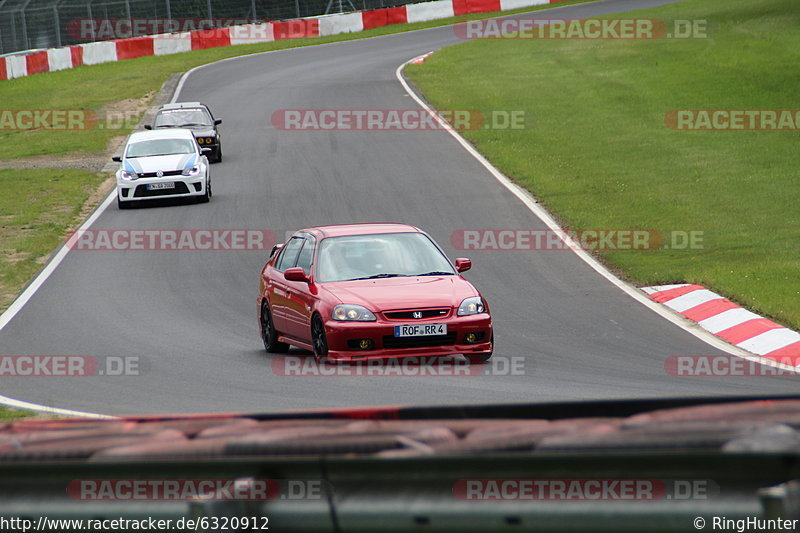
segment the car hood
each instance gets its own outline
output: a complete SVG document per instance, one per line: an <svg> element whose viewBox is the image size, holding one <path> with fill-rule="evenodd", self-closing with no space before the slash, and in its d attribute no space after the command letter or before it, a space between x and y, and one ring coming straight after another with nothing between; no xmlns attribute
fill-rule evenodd
<svg viewBox="0 0 800 533"><path fill-rule="evenodd" d="M195 154L176 154L160 156L144 157L125 159L123 165L126 170L138 173L142 173L155 172L159 170L166 171L182 170L186 168L190 168L198 162L198 156Z"/></svg>
<svg viewBox="0 0 800 533"><path fill-rule="evenodd" d="M343 303L362 305L374 311L445 306L450 307L457 307L465 298L478 295L477 290L467 281L459 276L423 276L421 277L405 277L325 283L323 287Z"/></svg>
<svg viewBox="0 0 800 533"><path fill-rule="evenodd" d="M215 136L215 127L206 125L198 126L187 126L179 126L179 128L191 130L195 136ZM155 130L163 130L170 129L169 127L156 127Z"/></svg>

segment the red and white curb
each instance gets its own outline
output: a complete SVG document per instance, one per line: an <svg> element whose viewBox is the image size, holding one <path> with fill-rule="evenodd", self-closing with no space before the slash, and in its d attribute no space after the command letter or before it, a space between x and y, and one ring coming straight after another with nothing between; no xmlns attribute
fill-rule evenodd
<svg viewBox="0 0 800 533"><path fill-rule="evenodd" d="M726 341L751 353L775 360L788 357L800 356L800 334L743 308L720 295L713 292L700 285L693 284L661 285L641 289L654 301L660 303L698 324L701 328Z"/></svg>

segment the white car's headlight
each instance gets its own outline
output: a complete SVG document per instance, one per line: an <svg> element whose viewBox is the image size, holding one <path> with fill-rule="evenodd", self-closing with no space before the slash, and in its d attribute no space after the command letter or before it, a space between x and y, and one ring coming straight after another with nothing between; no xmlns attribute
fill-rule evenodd
<svg viewBox="0 0 800 533"><path fill-rule="evenodd" d="M134 180L138 178L138 176L136 172L129 171L125 170L121 170L121 178L125 180Z"/></svg>
<svg viewBox="0 0 800 533"><path fill-rule="evenodd" d="M339 321L375 321L377 320L375 315L363 306L348 304L339 304L334 307L332 314L332 319Z"/></svg>
<svg viewBox="0 0 800 533"><path fill-rule="evenodd" d="M481 297L475 296L463 300L459 307L457 314L459 316L464 316L473 315L485 312L485 305Z"/></svg>
<svg viewBox="0 0 800 533"><path fill-rule="evenodd" d="M195 176L199 175L200 171L199 167L200 166L196 165L195 166L189 167L183 170L182 173L183 176Z"/></svg>

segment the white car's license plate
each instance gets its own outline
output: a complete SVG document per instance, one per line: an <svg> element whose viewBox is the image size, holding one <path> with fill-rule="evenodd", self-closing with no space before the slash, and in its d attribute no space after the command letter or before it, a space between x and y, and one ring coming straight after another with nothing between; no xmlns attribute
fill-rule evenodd
<svg viewBox="0 0 800 533"><path fill-rule="evenodd" d="M175 189L175 183L173 182L167 182L165 183L157 183L147 184L147 190Z"/></svg>
<svg viewBox="0 0 800 533"><path fill-rule="evenodd" d="M415 324L411 325L398 325L394 326L394 337L411 337L422 336L445 335L447 334L447 324Z"/></svg>

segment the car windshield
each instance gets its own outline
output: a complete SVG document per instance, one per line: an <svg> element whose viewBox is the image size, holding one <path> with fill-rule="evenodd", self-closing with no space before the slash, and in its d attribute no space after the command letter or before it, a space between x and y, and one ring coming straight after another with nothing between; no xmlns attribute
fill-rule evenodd
<svg viewBox="0 0 800 533"><path fill-rule="evenodd" d="M316 280L320 282L329 282L386 277L428 275L454 275L455 271L445 256L426 235L419 233L391 233L381 234L334 237L324 239L320 246L317 262Z"/></svg>
<svg viewBox="0 0 800 533"><path fill-rule="evenodd" d="M208 126L212 125L212 120L209 114L205 109L199 108L191 108L187 109L163 110L156 115L154 123L155 127L177 127L189 125L195 125Z"/></svg>
<svg viewBox="0 0 800 533"><path fill-rule="evenodd" d="M189 139L154 139L133 143L128 146L126 153L126 158L134 158L165 155L184 154L190 154L195 152L194 142Z"/></svg>

